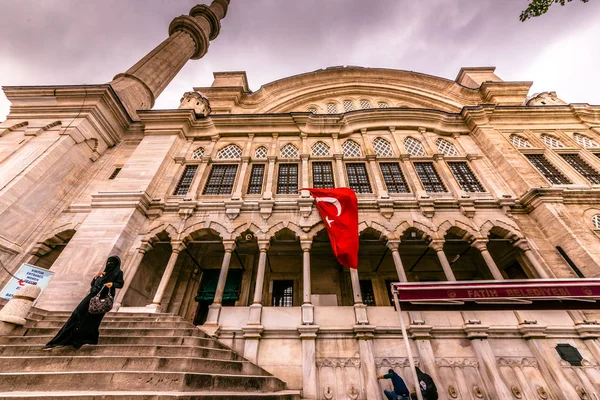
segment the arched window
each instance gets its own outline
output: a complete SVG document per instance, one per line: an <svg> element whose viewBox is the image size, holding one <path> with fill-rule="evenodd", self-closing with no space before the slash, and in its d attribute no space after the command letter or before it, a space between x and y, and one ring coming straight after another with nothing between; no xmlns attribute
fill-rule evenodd
<svg viewBox="0 0 600 400"><path fill-rule="evenodd" d="M454 145L450 142L444 139L440 138L436 140L436 142L438 149L439 150L441 154L448 156L456 156L459 154L458 153Z"/></svg>
<svg viewBox="0 0 600 400"><path fill-rule="evenodd" d="M599 144L592 139L586 136L582 135L578 133L573 133L573 137L576 142L583 147L587 148L592 147L600 147L600 144Z"/></svg>
<svg viewBox="0 0 600 400"><path fill-rule="evenodd" d="M354 106L352 101L350 100L344 100L343 102L343 106L344 112L354 111Z"/></svg>
<svg viewBox="0 0 600 400"><path fill-rule="evenodd" d="M388 108L389 106L387 102L379 102L378 105L379 108Z"/></svg>
<svg viewBox="0 0 600 400"><path fill-rule="evenodd" d="M541 134L541 139L548 147L553 148L560 148L565 147L563 143L557 138L553 136L543 134L542 136Z"/></svg>
<svg viewBox="0 0 600 400"><path fill-rule="evenodd" d="M311 107L306 110L312 114L317 114L317 109L315 107Z"/></svg>
<svg viewBox="0 0 600 400"><path fill-rule="evenodd" d="M360 147L357 143L352 140L346 140L342 145L343 155L346 157L354 157L352 158L360 157L362 156L362 152Z"/></svg>
<svg viewBox="0 0 600 400"><path fill-rule="evenodd" d="M205 150L204 147L197 147L192 153L191 159L201 159L204 154Z"/></svg>
<svg viewBox="0 0 600 400"><path fill-rule="evenodd" d="M371 108L370 101L367 99L361 99L360 102L360 108L363 109L369 109Z"/></svg>
<svg viewBox="0 0 600 400"><path fill-rule="evenodd" d="M376 138L373 142L373 147L375 151L375 154L379 157L393 157L393 153L392 148L389 142L386 140L382 138Z"/></svg>
<svg viewBox="0 0 600 400"><path fill-rule="evenodd" d="M509 139L510 141L515 147L520 148L531 148L532 146L529 141L521 136L513 134L514 135L510 135Z"/></svg>
<svg viewBox="0 0 600 400"><path fill-rule="evenodd" d="M327 106L326 104L328 114L334 114L338 113L338 108L336 103L327 103Z"/></svg>
<svg viewBox="0 0 600 400"><path fill-rule="evenodd" d="M319 141L312 146L311 150L311 154L314 156L329 156L330 154L330 147L326 144L320 141Z"/></svg>
<svg viewBox="0 0 600 400"><path fill-rule="evenodd" d="M259 146L255 151L255 158L260 159L264 159L267 157L268 151L266 147L264 146Z"/></svg>
<svg viewBox="0 0 600 400"><path fill-rule="evenodd" d="M597 214L592 217L592 223L595 229L600 229L600 214Z"/></svg>
<svg viewBox="0 0 600 400"><path fill-rule="evenodd" d="M236 159L241 158L242 153L242 149L238 146L233 144L227 146L220 150L217 154L217 159Z"/></svg>
<svg viewBox="0 0 600 400"><path fill-rule="evenodd" d="M411 137L407 137L404 141L404 144L406 149L410 155L415 156L425 156L426 154L425 150L421 142Z"/></svg>
<svg viewBox="0 0 600 400"><path fill-rule="evenodd" d="M299 156L299 152L297 147L290 143L288 143L281 148L280 153L280 157L283 158L287 159L292 158L298 158Z"/></svg>

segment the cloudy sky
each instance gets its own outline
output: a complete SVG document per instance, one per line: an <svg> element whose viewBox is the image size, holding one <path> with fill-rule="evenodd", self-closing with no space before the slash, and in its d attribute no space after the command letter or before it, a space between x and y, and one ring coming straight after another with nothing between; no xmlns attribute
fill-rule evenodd
<svg viewBox="0 0 600 400"><path fill-rule="evenodd" d="M454 79L461 66L497 66L496 73L504 80L534 81L531 93L554 89L565 101L600 104L600 22L600 0L593 0L585 5L577 0L562 7L555 4L547 15L522 23L517 19L529 0L233 0L219 37L212 42L208 53L203 59L189 62L159 98L154 108L177 108L182 93L196 86L211 86L213 71L246 70L252 91L275 79L331 66L350 65L411 70ZM127 69L167 37L168 26L173 17L187 13L194 4L209 1L184 0L0 0L0 85L44 85L104 83L111 80L114 75ZM0 121L4 120L9 108L7 99L0 94Z"/></svg>

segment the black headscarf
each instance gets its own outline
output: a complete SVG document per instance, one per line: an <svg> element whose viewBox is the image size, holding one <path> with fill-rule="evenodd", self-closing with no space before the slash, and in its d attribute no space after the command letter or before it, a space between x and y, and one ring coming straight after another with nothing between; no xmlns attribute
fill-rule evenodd
<svg viewBox="0 0 600 400"><path fill-rule="evenodd" d="M105 284L111 282L113 283L113 288L112 286L111 291L114 295L114 289L122 287L124 283L123 278L123 274L120 268L121 262L120 258L117 256L110 256L107 260L106 265L104 271L104 275L92 281L92 292L96 293L100 291Z"/></svg>

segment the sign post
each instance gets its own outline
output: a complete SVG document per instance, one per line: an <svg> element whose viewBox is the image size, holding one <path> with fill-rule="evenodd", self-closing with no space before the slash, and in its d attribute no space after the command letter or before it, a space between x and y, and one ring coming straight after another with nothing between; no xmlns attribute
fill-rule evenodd
<svg viewBox="0 0 600 400"><path fill-rule="evenodd" d="M10 280L6 284L0 292L0 297L9 300L14 297L20 288L27 284L37 286L41 289L40 293L46 288L55 273L33 265L23 263L18 270Z"/></svg>

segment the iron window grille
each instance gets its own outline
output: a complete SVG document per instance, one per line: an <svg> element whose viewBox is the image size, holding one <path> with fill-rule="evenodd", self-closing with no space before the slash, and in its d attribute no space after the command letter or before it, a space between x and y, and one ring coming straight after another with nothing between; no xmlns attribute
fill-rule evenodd
<svg viewBox="0 0 600 400"><path fill-rule="evenodd" d="M448 164L455 178L464 191L469 192L485 192L485 190L481 183L478 180L470 168L467 162L449 162Z"/></svg>
<svg viewBox="0 0 600 400"><path fill-rule="evenodd" d="M414 165L416 171L426 192L432 192L436 193L447 192L447 190L445 186L437 172L432 162L415 162Z"/></svg>
<svg viewBox="0 0 600 400"><path fill-rule="evenodd" d="M352 140L346 140L342 145L342 149L344 157L358 158L362 156L360 145L359 144Z"/></svg>
<svg viewBox="0 0 600 400"><path fill-rule="evenodd" d="M108 179L111 180L115 179L116 177L122 169L122 167L116 167L109 177Z"/></svg>
<svg viewBox="0 0 600 400"><path fill-rule="evenodd" d="M379 157L393 157L393 151L390 142L389 143L386 139L380 138L376 138L373 142L373 147L375 151L375 154Z"/></svg>
<svg viewBox="0 0 600 400"><path fill-rule="evenodd" d="M565 147L563 143L557 138L553 136L549 135L541 135L541 138L545 145L546 144L548 147L553 148L560 148Z"/></svg>
<svg viewBox="0 0 600 400"><path fill-rule="evenodd" d="M595 170L588 164L577 154L558 154L570 165L580 174L592 184L596 185L600 184L600 174Z"/></svg>
<svg viewBox="0 0 600 400"><path fill-rule="evenodd" d="M238 165L232 164L215 164L212 168L203 192L204 195L227 195L231 194L236 178Z"/></svg>
<svg viewBox="0 0 600 400"><path fill-rule="evenodd" d="M204 154L205 150L203 147L197 147L192 153L192 159L201 159Z"/></svg>
<svg viewBox="0 0 600 400"><path fill-rule="evenodd" d="M531 148L532 146L528 140L518 135L517 135L512 134L509 138L509 139L514 146L518 148Z"/></svg>
<svg viewBox="0 0 600 400"><path fill-rule="evenodd" d="M176 186L175 191L174 189L173 195L186 195L188 192L198 167L198 165L186 165L179 181Z"/></svg>
<svg viewBox="0 0 600 400"><path fill-rule="evenodd" d="M314 156L329 156L330 154L330 147L326 144L323 142L319 141L312 146L311 150L311 154Z"/></svg>
<svg viewBox="0 0 600 400"><path fill-rule="evenodd" d="M277 191L278 194L297 194L298 190L298 164L279 164L278 174Z"/></svg>
<svg viewBox="0 0 600 400"><path fill-rule="evenodd" d="M328 162L312 162L313 182L313 188L334 188L334 181L332 163Z"/></svg>
<svg viewBox="0 0 600 400"><path fill-rule="evenodd" d="M330 114L335 114L338 112L337 105L336 103L327 103L326 107L327 109L327 113Z"/></svg>
<svg viewBox="0 0 600 400"><path fill-rule="evenodd" d="M456 156L459 154L458 153L454 145L450 142L444 139L439 138L436 142L438 149L439 150L441 154L448 156Z"/></svg>
<svg viewBox="0 0 600 400"><path fill-rule="evenodd" d="M308 110L307 111L312 114L317 114L317 109L315 108L308 108Z"/></svg>
<svg viewBox="0 0 600 400"><path fill-rule="evenodd" d="M374 292L371 280L360 280L360 286L363 303L367 306L376 306L376 304L374 296Z"/></svg>
<svg viewBox="0 0 600 400"><path fill-rule="evenodd" d="M600 229L600 214L597 214L592 217L592 222L595 228L596 229Z"/></svg>
<svg viewBox="0 0 600 400"><path fill-rule="evenodd" d="M387 108L389 107L388 103L384 102L379 102L378 105L379 108Z"/></svg>
<svg viewBox="0 0 600 400"><path fill-rule="evenodd" d="M266 147L262 146L261 146L257 148L255 152L255 158L259 159L263 159L267 158L267 154L268 152Z"/></svg>
<svg viewBox="0 0 600 400"><path fill-rule="evenodd" d="M548 161L544 155L540 154L525 154L526 157L531 163L550 183L555 185L566 184L571 184L572 182L557 170L557 168Z"/></svg>
<svg viewBox="0 0 600 400"><path fill-rule="evenodd" d="M404 144L406 149L411 156L414 156L421 157L426 155L425 149L420 141L411 137L407 137L404 141Z"/></svg>
<svg viewBox="0 0 600 400"><path fill-rule="evenodd" d="M591 147L600 147L600 144L588 137L577 133L576 132L573 136L573 137L577 143L586 148Z"/></svg>
<svg viewBox="0 0 600 400"><path fill-rule="evenodd" d="M404 176L402 172L398 163L379 163L380 167L387 189L388 193L409 193L410 191L407 184Z"/></svg>
<svg viewBox="0 0 600 400"><path fill-rule="evenodd" d="M292 307L293 305L294 289L293 291L294 281L292 280L274 280L273 283L272 302L272 306L277 307Z"/></svg>
<svg viewBox="0 0 600 400"><path fill-rule="evenodd" d="M349 186L353 190L358 193L372 193L369 177L367 173L366 167L364 163L350 163L346 165L346 169L348 178Z"/></svg>
<svg viewBox="0 0 600 400"><path fill-rule="evenodd" d="M369 109L371 108L370 101L366 99L361 99L360 102L360 108L363 109Z"/></svg>
<svg viewBox="0 0 600 400"><path fill-rule="evenodd" d="M288 143L281 148L280 153L280 157L288 159L293 158L298 158L299 156L299 152L297 147L290 143Z"/></svg>
<svg viewBox="0 0 600 400"><path fill-rule="evenodd" d="M217 159L237 159L241 158L242 153L242 149L238 146L233 144L227 146L220 150L217 154Z"/></svg>
<svg viewBox="0 0 600 400"><path fill-rule="evenodd" d="M354 111L354 106L352 101L350 100L346 100L342 102L344 103L343 104L344 112Z"/></svg>
<svg viewBox="0 0 600 400"><path fill-rule="evenodd" d="M247 190L247 194L262 194L263 181L265 166L264 164L252 164L251 172Z"/></svg>

